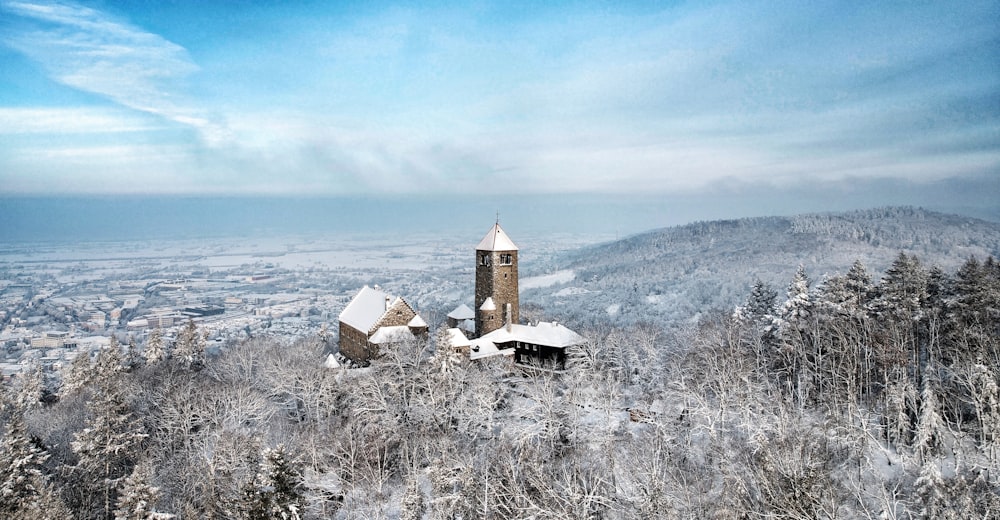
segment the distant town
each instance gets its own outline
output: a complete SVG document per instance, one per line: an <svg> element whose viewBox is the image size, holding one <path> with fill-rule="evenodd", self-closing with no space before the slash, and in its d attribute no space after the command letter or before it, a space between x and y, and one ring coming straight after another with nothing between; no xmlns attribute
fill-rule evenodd
<svg viewBox="0 0 1000 520"><path fill-rule="evenodd" d="M108 344L114 335L120 343L142 345L152 330L159 328L169 343L186 323L193 321L212 347L265 334L292 340L326 331L336 334L339 315L362 286L380 284L405 297L435 328L458 302L472 301L474 239L467 237L427 237L349 238L327 243L313 238L303 239L112 242L103 244L40 244L8 246L0 255L0 368L5 379L36 363L48 371L57 371L82 352L92 352ZM580 238L564 238L537 248L536 259L579 242Z"/></svg>

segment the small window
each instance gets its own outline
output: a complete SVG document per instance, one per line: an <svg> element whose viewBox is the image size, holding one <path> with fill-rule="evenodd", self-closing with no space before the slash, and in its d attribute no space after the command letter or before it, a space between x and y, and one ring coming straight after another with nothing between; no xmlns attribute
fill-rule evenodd
<svg viewBox="0 0 1000 520"><path fill-rule="evenodd" d="M480 259L480 265L485 266L490 266L491 264L491 259L489 254L483 254Z"/></svg>
<svg viewBox="0 0 1000 520"><path fill-rule="evenodd" d="M503 265L512 265L512 254L510 253L504 253L499 255L500 264Z"/></svg>

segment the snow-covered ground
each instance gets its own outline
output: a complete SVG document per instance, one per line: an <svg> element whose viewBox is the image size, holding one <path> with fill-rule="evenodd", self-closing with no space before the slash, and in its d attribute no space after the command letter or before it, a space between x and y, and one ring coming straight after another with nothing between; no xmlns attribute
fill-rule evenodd
<svg viewBox="0 0 1000 520"><path fill-rule="evenodd" d="M520 280L519 285L521 289L529 289L549 287L561 283L567 283L575 279L575 272L571 270L561 270L549 274L525 278Z"/></svg>

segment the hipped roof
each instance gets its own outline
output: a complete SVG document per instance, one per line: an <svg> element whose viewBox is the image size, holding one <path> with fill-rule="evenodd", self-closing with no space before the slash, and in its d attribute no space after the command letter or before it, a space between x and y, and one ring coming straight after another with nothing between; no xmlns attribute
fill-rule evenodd
<svg viewBox="0 0 1000 520"><path fill-rule="evenodd" d="M500 226L497 222L484 237L476 248L477 251L517 251L518 248Z"/></svg>

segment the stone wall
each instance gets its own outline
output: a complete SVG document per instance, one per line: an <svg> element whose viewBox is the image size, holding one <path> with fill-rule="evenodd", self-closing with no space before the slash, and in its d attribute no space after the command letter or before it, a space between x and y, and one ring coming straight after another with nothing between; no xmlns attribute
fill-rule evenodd
<svg viewBox="0 0 1000 520"><path fill-rule="evenodd" d="M519 323L518 255L518 251L476 251L476 271L475 310L477 314L476 329L477 336L482 336L506 324L506 312L507 304L511 305L511 323ZM493 315L493 320L483 321L490 316L482 314L480 308L487 297L492 297L496 305L496 309ZM511 259L510 263L501 262L502 255L509 255ZM487 255L489 259L484 266L482 259L483 255Z"/></svg>
<svg viewBox="0 0 1000 520"><path fill-rule="evenodd" d="M339 329L339 346L341 354L356 363L362 364L366 364L372 356L368 345L368 335L364 332L358 330L342 322L341 321Z"/></svg>

